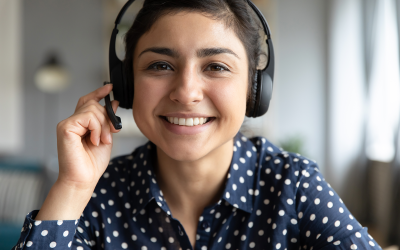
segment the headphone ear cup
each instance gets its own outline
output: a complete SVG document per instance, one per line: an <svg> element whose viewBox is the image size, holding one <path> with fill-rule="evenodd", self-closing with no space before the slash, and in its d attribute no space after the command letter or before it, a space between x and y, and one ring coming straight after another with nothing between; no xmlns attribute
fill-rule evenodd
<svg viewBox="0 0 400 250"><path fill-rule="evenodd" d="M121 71L121 77L123 85L123 96L124 108L128 109L132 109L133 99L133 89L130 87L132 86L129 82L126 75L124 70L124 66L123 62L120 63Z"/></svg>
<svg viewBox="0 0 400 250"><path fill-rule="evenodd" d="M268 111L271 98L272 98L273 82L272 78L268 72L266 71L260 71L259 79L258 79L260 84L259 84L257 96L255 104L255 108L254 112L253 117L258 117L263 115Z"/></svg>
<svg viewBox="0 0 400 250"><path fill-rule="evenodd" d="M259 70L257 70L254 77L253 82L250 89L250 94L249 98L247 102L246 111L246 116L249 117L254 117L256 107L256 103L259 89L260 83L260 79L261 75Z"/></svg>
<svg viewBox="0 0 400 250"><path fill-rule="evenodd" d="M111 81L113 85L113 90L114 100L120 101L119 102L119 107L127 109L131 109L132 108L132 104L129 99L129 91L127 85L128 85L124 74L123 62L118 62L112 70L110 75Z"/></svg>
<svg viewBox="0 0 400 250"><path fill-rule="evenodd" d="M127 106L129 106L128 109L132 109L134 92L133 77L133 75L128 74L124 74L127 73L123 70L125 69L124 67L122 71L123 75L124 83L125 84L124 93L126 93L126 98L128 101ZM129 80L130 79L132 80Z"/></svg>

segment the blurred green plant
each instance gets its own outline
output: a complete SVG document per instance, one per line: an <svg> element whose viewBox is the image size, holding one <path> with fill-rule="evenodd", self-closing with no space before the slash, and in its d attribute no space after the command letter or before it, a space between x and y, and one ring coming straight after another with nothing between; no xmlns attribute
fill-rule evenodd
<svg viewBox="0 0 400 250"><path fill-rule="evenodd" d="M296 153L300 153L298 154L305 155L306 153L304 147L305 142L304 137L303 137L299 135L295 135L288 137L280 142L279 145L282 148L286 151Z"/></svg>

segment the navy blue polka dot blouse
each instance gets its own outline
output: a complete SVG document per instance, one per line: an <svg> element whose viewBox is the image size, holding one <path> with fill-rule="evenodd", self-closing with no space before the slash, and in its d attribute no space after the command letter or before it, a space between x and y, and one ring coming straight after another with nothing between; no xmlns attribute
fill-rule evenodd
<svg viewBox="0 0 400 250"><path fill-rule="evenodd" d="M336 193L324 179L315 163L299 155L282 151L263 138L259 137L248 139L239 133L234 139L234 152L223 195L217 203L205 208L199 219L195 246L195 250L244 249L310 249L381 249L378 245L350 213ZM156 151L155 145L149 142L128 155L119 157L112 160L99 182L88 204L79 220L39 221L34 219L38 211L31 212L26 217L16 249L141 249L181 250L193 249L183 226L171 213L155 178L153 168Z"/></svg>

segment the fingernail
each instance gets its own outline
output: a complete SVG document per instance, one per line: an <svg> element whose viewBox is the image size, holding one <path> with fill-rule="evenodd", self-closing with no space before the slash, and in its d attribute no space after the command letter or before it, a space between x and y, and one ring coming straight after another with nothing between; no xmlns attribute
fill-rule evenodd
<svg viewBox="0 0 400 250"><path fill-rule="evenodd" d="M100 142L100 137L97 141L97 146L99 146Z"/></svg>
<svg viewBox="0 0 400 250"><path fill-rule="evenodd" d="M108 136L108 140L111 145L112 142L112 135L110 133Z"/></svg>

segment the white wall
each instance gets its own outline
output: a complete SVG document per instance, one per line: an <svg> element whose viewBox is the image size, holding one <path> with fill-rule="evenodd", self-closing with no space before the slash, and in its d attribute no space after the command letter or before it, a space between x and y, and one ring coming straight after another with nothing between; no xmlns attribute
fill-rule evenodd
<svg viewBox="0 0 400 250"><path fill-rule="evenodd" d="M365 99L366 93L366 84L364 64L365 60L363 50L362 0L336 0L331 2L330 9L331 13L329 30L330 30L329 66L330 68L329 81L329 137L327 141L329 150L328 154L332 184L341 189L349 177L350 171L360 160L361 153L363 149L364 135L365 112L367 103Z"/></svg>
<svg viewBox="0 0 400 250"><path fill-rule="evenodd" d="M23 1L23 85L25 97L24 112L24 146L20 154L27 158L42 160L57 156L56 141L56 127L58 122L72 115L79 97L102 85L103 62L102 31L102 10L100 1L80 1L76 0L66 1L38 0ZM58 94L46 94L40 91L34 84L34 78L36 71L46 60L49 53L54 51L69 72L71 82L68 89Z"/></svg>
<svg viewBox="0 0 400 250"><path fill-rule="evenodd" d="M21 0L15 0L11 1L7 0L0 0L0 32L1 36L0 41L0 95L0 154L13 153L19 150L22 146L22 141L23 135L21 132L23 127L22 110L23 101L21 75L22 75L22 66L21 62L22 50L21 36L22 32L21 20L22 16Z"/></svg>
<svg viewBox="0 0 400 250"><path fill-rule="evenodd" d="M324 171L325 155L325 137L326 103L325 94L326 86L327 46L326 30L327 24L326 1L316 0L274 0L275 7L273 33L272 37L274 42L276 55L276 77L272 105L272 111L274 115L272 122L274 122L272 140L276 143L293 136L300 136L304 138L306 156L316 160Z"/></svg>

